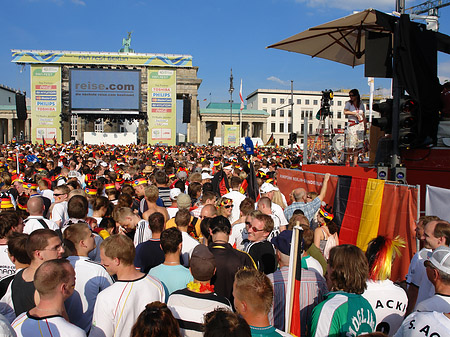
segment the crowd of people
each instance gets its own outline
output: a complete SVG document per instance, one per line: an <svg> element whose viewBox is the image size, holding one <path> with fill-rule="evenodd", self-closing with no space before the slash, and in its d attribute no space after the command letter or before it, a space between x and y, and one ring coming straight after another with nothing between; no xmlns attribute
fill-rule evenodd
<svg viewBox="0 0 450 337"><path fill-rule="evenodd" d="M220 336L287 336L286 317L287 286L294 226L302 230L301 280L298 300L301 336L358 336L365 333L374 336L446 336L450 325L450 224L436 217L425 216L418 219L416 235L424 247L413 258L404 284L398 285L390 280L392 264L404 246L403 238L374 237L364 252L357 246L339 243L339 228L333 221L333 214L324 202L330 175L326 174L320 191L316 194L297 187L284 196L277 186L277 169L283 168L299 169L302 157L295 151L260 147L251 157L241 148L210 147L29 145L0 147L0 332L5 336Z"/></svg>

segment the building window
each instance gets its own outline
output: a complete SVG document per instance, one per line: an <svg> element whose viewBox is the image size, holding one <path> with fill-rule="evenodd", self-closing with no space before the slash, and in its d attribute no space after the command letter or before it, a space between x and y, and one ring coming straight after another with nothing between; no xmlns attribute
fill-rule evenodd
<svg viewBox="0 0 450 337"><path fill-rule="evenodd" d="M77 132L78 120L77 115L71 115L71 136L72 138L76 138L77 136Z"/></svg>
<svg viewBox="0 0 450 337"><path fill-rule="evenodd" d="M280 138L280 139L279 143L280 141L280 146L284 146L284 139L282 138Z"/></svg>
<svg viewBox="0 0 450 337"><path fill-rule="evenodd" d="M312 111L309 111L309 119L312 119Z"/></svg>
<svg viewBox="0 0 450 337"><path fill-rule="evenodd" d="M342 106L342 101L337 101L337 106Z"/></svg>
<svg viewBox="0 0 450 337"><path fill-rule="evenodd" d="M304 134L304 124L301 124L301 134Z"/></svg>
<svg viewBox="0 0 450 337"><path fill-rule="evenodd" d="M318 100L314 100L313 103L313 105L318 105Z"/></svg>
<svg viewBox="0 0 450 337"><path fill-rule="evenodd" d="M267 98L263 98L262 102L263 100L263 103L267 103Z"/></svg>
<svg viewBox="0 0 450 337"><path fill-rule="evenodd" d="M271 115L272 117L276 117L276 110L274 109L271 110Z"/></svg>
<svg viewBox="0 0 450 337"><path fill-rule="evenodd" d="M334 101L332 99L330 102L330 106L333 106L334 105Z"/></svg>
<svg viewBox="0 0 450 337"><path fill-rule="evenodd" d="M103 118L100 118L96 120L94 124L94 132L103 133L104 131L104 122Z"/></svg>
<svg viewBox="0 0 450 337"><path fill-rule="evenodd" d="M285 103L285 99L280 99L280 104L284 104Z"/></svg>
<svg viewBox="0 0 450 337"><path fill-rule="evenodd" d="M271 98L271 102L272 104L276 104L276 98Z"/></svg>
<svg viewBox="0 0 450 337"><path fill-rule="evenodd" d="M301 104L301 99L297 99L297 104L301 105L299 104Z"/></svg>
<svg viewBox="0 0 450 337"><path fill-rule="evenodd" d="M292 131L292 124L288 124L288 132L291 133Z"/></svg>
<svg viewBox="0 0 450 337"><path fill-rule="evenodd" d="M341 129L342 127L341 123L340 125L339 123L337 126L338 129Z"/></svg>
<svg viewBox="0 0 450 337"><path fill-rule="evenodd" d="M276 132L276 123L271 123L271 130L272 134L274 132Z"/></svg>
<svg viewBox="0 0 450 337"><path fill-rule="evenodd" d="M310 123L308 128L309 130L308 129L309 134L312 134L312 129L313 125L311 124Z"/></svg>
<svg viewBox="0 0 450 337"><path fill-rule="evenodd" d="M337 118L340 119L342 118L342 111L338 111L337 114Z"/></svg>
<svg viewBox="0 0 450 337"><path fill-rule="evenodd" d="M292 104L292 99L290 99L288 100L289 104Z"/></svg>
<svg viewBox="0 0 450 337"><path fill-rule="evenodd" d="M279 132L282 133L284 132L284 123L280 123L279 126Z"/></svg>
<svg viewBox="0 0 450 337"><path fill-rule="evenodd" d="M126 129L122 124L120 127L120 131L118 132L123 133L127 132L127 130Z"/></svg>
<svg viewBox="0 0 450 337"><path fill-rule="evenodd" d="M306 99L305 102L306 105L309 105L310 104L310 100L308 99Z"/></svg>
<svg viewBox="0 0 450 337"><path fill-rule="evenodd" d="M303 109L301 112L301 119L304 119L305 113L305 112Z"/></svg>
<svg viewBox="0 0 450 337"><path fill-rule="evenodd" d="M292 117L292 110L288 110L288 117Z"/></svg>
<svg viewBox="0 0 450 337"><path fill-rule="evenodd" d="M284 117L284 110L280 110L280 117Z"/></svg>

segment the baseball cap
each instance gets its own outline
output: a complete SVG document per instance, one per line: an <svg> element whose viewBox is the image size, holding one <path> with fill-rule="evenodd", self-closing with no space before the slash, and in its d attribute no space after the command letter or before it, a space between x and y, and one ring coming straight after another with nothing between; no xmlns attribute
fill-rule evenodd
<svg viewBox="0 0 450 337"><path fill-rule="evenodd" d="M233 168L233 166L231 165L227 165L229 166L226 166L222 169L227 170L232 170Z"/></svg>
<svg viewBox="0 0 450 337"><path fill-rule="evenodd" d="M178 188L172 188L170 191L170 199L172 200L176 200L179 194L181 194L181 190Z"/></svg>
<svg viewBox="0 0 450 337"><path fill-rule="evenodd" d="M429 260L428 261L437 269L441 271L446 274L450 274L450 247L444 246L440 246L434 250Z"/></svg>
<svg viewBox="0 0 450 337"><path fill-rule="evenodd" d="M191 255L190 264L191 273L195 280L202 281L209 281L213 277L216 265L214 256L206 245L198 244L193 250Z"/></svg>
<svg viewBox="0 0 450 337"><path fill-rule="evenodd" d="M290 255L292 236L292 230L284 230L277 236L273 238L272 237L271 243L282 253L289 256Z"/></svg>
<svg viewBox="0 0 450 337"><path fill-rule="evenodd" d="M269 183L263 183L261 187L260 188L260 193L263 194L268 193L272 191L278 191L279 189L273 185Z"/></svg>
<svg viewBox="0 0 450 337"><path fill-rule="evenodd" d="M191 200L190 196L184 193L180 193L177 197L177 202L179 209L189 209L191 205Z"/></svg>
<svg viewBox="0 0 450 337"><path fill-rule="evenodd" d="M203 172L205 173L202 173L202 180L207 179L213 179L214 177L208 173L207 172Z"/></svg>

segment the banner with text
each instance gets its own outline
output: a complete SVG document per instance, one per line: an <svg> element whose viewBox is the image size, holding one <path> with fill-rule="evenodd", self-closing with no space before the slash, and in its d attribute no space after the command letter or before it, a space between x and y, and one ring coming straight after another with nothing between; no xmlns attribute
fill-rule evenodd
<svg viewBox="0 0 450 337"><path fill-rule="evenodd" d="M61 100L61 66L53 66L31 65L31 126L32 131L31 137L33 143L45 141L51 141L55 138L57 142L61 142L60 115L62 107Z"/></svg>
<svg viewBox="0 0 450 337"><path fill-rule="evenodd" d="M147 140L148 144L152 144L161 143L169 145L176 145L176 70L172 69L147 68L148 78L148 101L147 108L149 128Z"/></svg>
<svg viewBox="0 0 450 337"><path fill-rule="evenodd" d="M52 51L48 52L32 51L12 51L12 63L28 63L51 64L95 64L108 65L112 64L129 65L176 67L192 67L192 56L188 55L173 55L151 54L137 54L131 55L127 54L111 53L79 52L74 52Z"/></svg>
<svg viewBox="0 0 450 337"><path fill-rule="evenodd" d="M239 132L240 128L239 125L224 125L224 140L223 145L226 146L240 146L240 141Z"/></svg>

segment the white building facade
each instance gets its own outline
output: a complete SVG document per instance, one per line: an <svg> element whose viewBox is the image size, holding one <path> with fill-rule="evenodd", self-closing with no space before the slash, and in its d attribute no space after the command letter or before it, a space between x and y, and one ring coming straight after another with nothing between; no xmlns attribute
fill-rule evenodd
<svg viewBox="0 0 450 337"><path fill-rule="evenodd" d="M267 136L274 135L275 141L280 146L288 146L289 133L293 132L297 134L297 143L302 144L304 131L304 120L308 118L308 135L316 135L323 128L330 129L330 122L333 129L344 129L347 121L343 111L344 110L345 102L349 100L348 91L344 91L334 92L334 98L330 102L333 118L325 117L325 126L315 117L321 107L322 91L309 91L293 90L293 112L291 102L291 90L258 89L246 97L248 109L264 110L270 114L267 121Z"/></svg>

